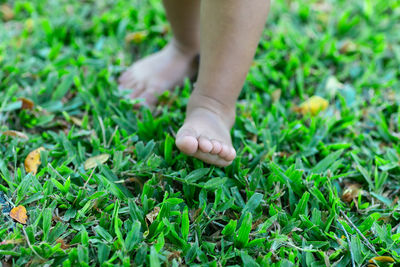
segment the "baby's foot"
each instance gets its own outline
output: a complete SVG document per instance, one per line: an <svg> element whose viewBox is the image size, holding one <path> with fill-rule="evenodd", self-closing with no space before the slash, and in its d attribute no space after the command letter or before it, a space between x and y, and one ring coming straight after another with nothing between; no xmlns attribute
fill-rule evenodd
<svg viewBox="0 0 400 267"><path fill-rule="evenodd" d="M197 65L196 58L197 52L181 47L174 41L173 41L160 51L150 56L136 62L123 73L119 78L119 84L121 88L134 90L133 91L130 98L141 98L145 100L145 104L152 106L157 103L157 98L167 90L172 90L177 86L182 85L186 77L191 78L197 73Z"/></svg>
<svg viewBox="0 0 400 267"><path fill-rule="evenodd" d="M219 105L212 99L202 96L196 96L192 95L187 110L185 122L178 132L176 138L176 145L183 153L197 158L207 163L223 167L230 165L236 156L236 152L232 145L230 134L230 130L233 124L235 116L233 111L228 112L218 107Z"/></svg>

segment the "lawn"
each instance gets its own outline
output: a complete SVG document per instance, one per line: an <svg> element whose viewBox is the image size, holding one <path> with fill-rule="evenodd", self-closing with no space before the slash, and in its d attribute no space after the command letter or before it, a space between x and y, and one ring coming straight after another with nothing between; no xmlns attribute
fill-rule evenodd
<svg viewBox="0 0 400 267"><path fill-rule="evenodd" d="M193 85L190 81L170 94L163 95L156 110L134 109L134 102L118 91L117 77L132 61L163 48L171 34L159 0L100 0L96 1L38 0L24 1L0 0L0 260L3 266L178 266L187 265L210 266L396 266L400 260L400 2L396 0L274 1L256 56L237 106L237 119L231 135L239 156L231 166L222 169L210 166L180 153L174 145L174 136L183 121L185 107ZM316 113L300 112L301 103L314 96L322 97L330 103L326 109Z"/></svg>

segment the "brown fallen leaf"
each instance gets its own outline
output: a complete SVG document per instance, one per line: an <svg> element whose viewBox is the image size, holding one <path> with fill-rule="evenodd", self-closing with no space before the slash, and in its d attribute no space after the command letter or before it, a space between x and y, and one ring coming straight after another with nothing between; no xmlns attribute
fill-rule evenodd
<svg viewBox="0 0 400 267"><path fill-rule="evenodd" d="M41 164L40 153L42 151L46 149L44 147L40 147L30 152L26 158L24 163L26 172L29 173L33 173L33 175L36 175L38 168Z"/></svg>
<svg viewBox="0 0 400 267"><path fill-rule="evenodd" d="M144 41L144 40L147 36L147 31L136 31L138 32L133 32L126 35L125 40L128 43L132 42L136 44L138 44Z"/></svg>
<svg viewBox="0 0 400 267"><path fill-rule="evenodd" d="M86 170L94 168L99 164L103 164L104 163L109 159L110 155L108 154L101 154L87 159L84 164L84 169Z"/></svg>
<svg viewBox="0 0 400 267"><path fill-rule="evenodd" d="M174 259L180 259L181 257L181 251L172 251L168 256L168 261L172 261Z"/></svg>
<svg viewBox="0 0 400 267"><path fill-rule="evenodd" d="M345 190L343 192L342 196L342 200L348 203L350 203L355 199L357 198L361 190L361 186L358 184L354 183L347 186Z"/></svg>
<svg viewBox="0 0 400 267"><path fill-rule="evenodd" d="M8 21L13 19L14 17L14 13L12 9L9 5L5 4L4 4L0 6L0 11L2 15L4 21Z"/></svg>
<svg viewBox="0 0 400 267"><path fill-rule="evenodd" d="M157 217L160 211L160 207L155 207L153 211L152 211L146 215L146 219L150 222L151 225L153 222Z"/></svg>
<svg viewBox="0 0 400 267"><path fill-rule="evenodd" d="M33 101L27 98L22 97L18 99L18 100L22 102L22 106L21 109L25 109L32 110L34 107L35 106Z"/></svg>
<svg viewBox="0 0 400 267"><path fill-rule="evenodd" d="M394 206L399 202L399 196L396 196L394 200L392 201L391 206L395 207Z"/></svg>
<svg viewBox="0 0 400 267"><path fill-rule="evenodd" d="M325 99L319 96L313 96L299 106L294 108L294 112L295 111L304 115L309 113L312 115L316 115L321 111L325 110L329 105L329 102Z"/></svg>
<svg viewBox="0 0 400 267"><path fill-rule="evenodd" d="M2 132L2 135L8 136L21 138L24 139L29 139L27 135L21 132L12 130L10 130Z"/></svg>
<svg viewBox="0 0 400 267"><path fill-rule="evenodd" d="M10 217L19 222L23 224L26 224L28 216L27 217L27 212L25 207L21 205L14 208L10 211Z"/></svg>
<svg viewBox="0 0 400 267"><path fill-rule="evenodd" d="M62 244L60 245L61 249L65 250L71 247L70 246L70 245L66 243L65 242L62 238L58 238L56 241L56 243Z"/></svg>
<svg viewBox="0 0 400 267"><path fill-rule="evenodd" d="M339 49L339 52L343 54L348 53L356 52L357 50L357 44L350 40L345 40L341 45Z"/></svg>
<svg viewBox="0 0 400 267"><path fill-rule="evenodd" d="M378 256L373 258L368 261L369 263L382 262L391 263L395 263L395 261L392 257L388 256Z"/></svg>

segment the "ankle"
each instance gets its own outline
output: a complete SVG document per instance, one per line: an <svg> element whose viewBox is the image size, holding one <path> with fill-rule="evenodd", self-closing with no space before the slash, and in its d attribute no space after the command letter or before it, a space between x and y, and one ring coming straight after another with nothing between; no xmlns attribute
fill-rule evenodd
<svg viewBox="0 0 400 267"><path fill-rule="evenodd" d="M222 120L223 120L227 127L231 128L235 122L236 112L236 108L235 104L231 105L228 105L211 96L204 95L195 91L194 91L191 96L188 103L187 107L187 111L188 115L194 110L201 109L209 111L215 114Z"/></svg>
<svg viewBox="0 0 400 267"><path fill-rule="evenodd" d="M174 38L168 43L177 51L184 56L189 58L194 59L198 56L199 52L199 47L192 45L183 44Z"/></svg>

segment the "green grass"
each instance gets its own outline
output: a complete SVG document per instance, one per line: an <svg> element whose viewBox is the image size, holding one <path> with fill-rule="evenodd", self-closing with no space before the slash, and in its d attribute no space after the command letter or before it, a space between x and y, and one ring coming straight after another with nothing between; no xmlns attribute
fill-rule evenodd
<svg viewBox="0 0 400 267"><path fill-rule="evenodd" d="M397 0L333 1L275 1L253 65L238 104L238 116L232 134L238 157L231 166L223 169L213 167L179 153L172 138L183 121L185 108L192 85L188 82L178 90L164 97L154 114L147 110L134 111L132 101L126 99L118 92L116 78L131 61L158 50L167 42L170 34L160 1L118 0L87 1L43 0L22 1L0 0L12 8L15 16L10 20L0 19L0 132L15 130L28 134L29 140L0 135L0 189L9 200L1 199L0 251L1 262L21 266L100 266L178 266L183 265L224 266L231 265L264 266L362 266L375 256L389 256L400 262L400 56L400 4ZM330 101L330 107L317 116L301 116L292 109L314 94ZM30 151L42 146L47 149L41 153L42 162L36 175L26 173L23 162ZM15 223L7 213L7 203L27 207L29 219L26 225ZM84 170L84 163L89 157L107 153L109 160L94 169ZM125 35L144 30L144 39L137 43L125 43ZM354 200L344 201L341 195L357 182L362 190L354 192ZM33 110L21 109L20 96L30 99L36 104Z"/></svg>

